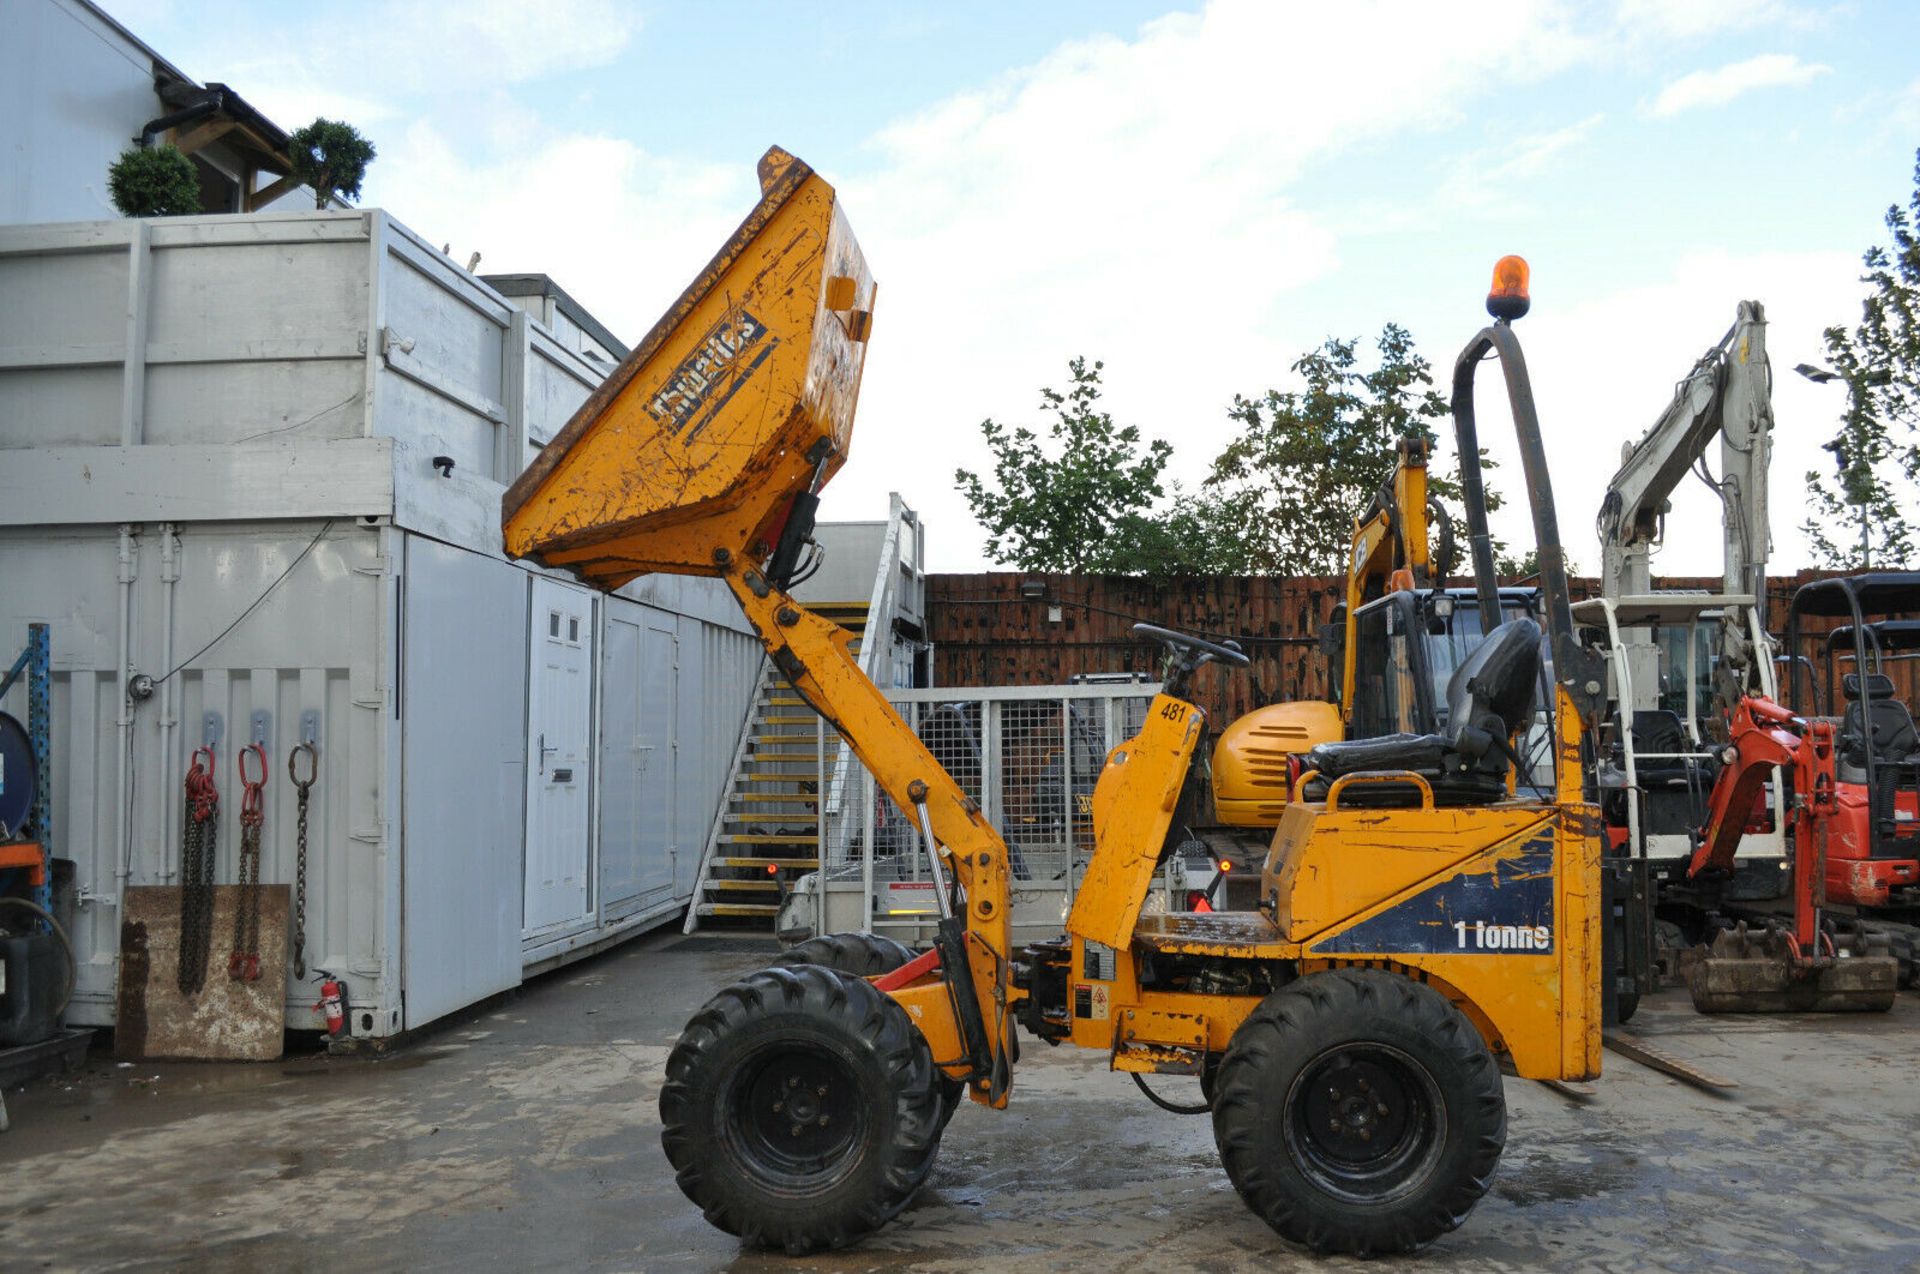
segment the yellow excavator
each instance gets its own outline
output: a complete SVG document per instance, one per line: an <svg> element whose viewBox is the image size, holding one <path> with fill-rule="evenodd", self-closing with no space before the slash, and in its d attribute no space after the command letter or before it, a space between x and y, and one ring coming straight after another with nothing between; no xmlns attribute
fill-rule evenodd
<svg viewBox="0 0 1920 1274"><path fill-rule="evenodd" d="M1136 631L1167 648L1166 674L1140 731L1108 754L1093 797L1095 852L1058 941L1011 946L1007 843L857 666L847 634L784 591L806 541L820 489L845 459L874 309L875 285L831 185L778 148L760 160L761 201L656 326L503 498L507 551L611 588L650 570L722 579L785 678L835 728L926 840L941 914L932 950L915 955L866 934L819 938L717 992L688 1022L669 1057L660 1102L664 1149L683 1191L711 1223L751 1244L798 1254L857 1241L896 1216L927 1177L957 1098L1004 1109L1013 1093L1021 1028L1040 1042L1091 1049L1117 1071L1200 1076L1226 1174L1250 1209L1282 1235L1319 1252L1407 1252L1458 1226L1489 1186L1508 1133L1500 1060L1523 1078L1583 1081L1601 1069L1597 812L1583 795L1579 734L1600 690L1598 670L1573 647L1558 531L1524 362L1509 323L1527 304L1506 275L1488 304L1497 316L1460 354L1452 389L1485 638L1451 681L1445 731L1315 748L1301 797L1288 804L1261 870L1258 906L1244 912L1142 914L1203 723L1186 691L1206 665L1244 666L1239 650L1147 625ZM1504 370L1533 507L1556 671L1554 779L1541 790L1516 791L1512 739L1533 721L1542 637L1531 618L1501 624L1474 443L1473 375L1491 354Z"/></svg>
<svg viewBox="0 0 1920 1274"><path fill-rule="evenodd" d="M1223 729L1212 753L1210 772L1215 815L1220 825L1239 828L1273 828L1292 795L1294 760L1319 744L1338 741L1352 733L1356 702L1358 627L1364 606L1392 592L1431 589L1444 582L1452 553L1451 525L1446 510L1428 494L1429 443L1420 435L1409 435L1396 442L1396 467L1352 526L1338 653L1341 692L1336 701L1298 700L1264 705L1234 720ZM1430 543L1430 527L1439 527L1438 544ZM1368 675L1386 675L1386 669L1373 668ZM1411 718L1393 725L1413 728Z"/></svg>

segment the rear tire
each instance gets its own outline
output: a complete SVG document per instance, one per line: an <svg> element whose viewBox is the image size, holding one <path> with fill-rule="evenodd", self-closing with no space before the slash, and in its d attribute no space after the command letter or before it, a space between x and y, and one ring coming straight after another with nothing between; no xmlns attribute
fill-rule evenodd
<svg viewBox="0 0 1920 1274"><path fill-rule="evenodd" d="M797 944L777 958L774 967L796 967L807 965L828 968L862 978L878 977L899 969L916 957L916 953L896 940L866 932L816 936ZM936 1070L936 1080L942 1103L941 1126L942 1132L956 1112L964 1095L966 1085Z"/></svg>
<svg viewBox="0 0 1920 1274"><path fill-rule="evenodd" d="M1487 1190L1504 1146L1505 1113L1502 1077L1478 1032L1451 1003L1428 986L1379 970L1337 970L1308 976L1267 997L1236 1032L1220 1066L1213 1115L1216 1139L1227 1174L1248 1206L1282 1236L1317 1252L1364 1256L1409 1252L1456 1228Z"/></svg>
<svg viewBox="0 0 1920 1274"><path fill-rule="evenodd" d="M819 936L801 942L780 955L773 963L775 967L819 966L864 978L880 976L902 967L914 957L914 952L893 939L869 933L861 932Z"/></svg>
<svg viewBox="0 0 1920 1274"><path fill-rule="evenodd" d="M762 969L720 992L691 1019L669 1057L661 1099L662 1143L681 1188L713 1225L756 1246L782 1249L789 1255L842 1246L878 1229L905 1207L931 1168L938 1145L940 1108L932 1060L925 1041L901 1006L863 981L820 967Z"/></svg>

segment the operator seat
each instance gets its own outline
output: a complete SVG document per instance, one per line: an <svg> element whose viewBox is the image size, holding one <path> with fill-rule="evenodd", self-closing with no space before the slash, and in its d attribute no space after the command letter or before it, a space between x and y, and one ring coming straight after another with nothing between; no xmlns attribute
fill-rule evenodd
<svg viewBox="0 0 1920 1274"><path fill-rule="evenodd" d="M1305 766L1319 775L1302 793L1310 801L1323 800L1332 779L1362 771L1407 770L1428 780L1437 804L1455 806L1487 803L1505 798L1510 765L1506 740L1532 722L1542 658L1540 627L1533 619L1519 618L1500 624L1454 671L1447 689L1448 714L1445 729L1435 734L1404 734L1318 745L1306 755ZM1342 803L1354 806L1396 806L1416 804L1419 793L1410 783L1353 785L1342 790Z"/></svg>
<svg viewBox="0 0 1920 1274"><path fill-rule="evenodd" d="M1920 737L1907 707L1894 694L1892 679L1884 673L1847 673L1843 679L1843 694L1847 703L1840 730L1838 753L1838 777L1841 782L1865 783L1868 752L1877 766L1905 761L1920 749ZM1871 697L1870 706L1861 703L1863 692Z"/></svg>

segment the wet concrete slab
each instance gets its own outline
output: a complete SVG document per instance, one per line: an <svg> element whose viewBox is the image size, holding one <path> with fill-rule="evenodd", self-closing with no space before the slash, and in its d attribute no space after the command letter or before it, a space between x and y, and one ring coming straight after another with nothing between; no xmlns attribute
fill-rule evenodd
<svg viewBox="0 0 1920 1274"><path fill-rule="evenodd" d="M1159 1111L1094 1055L1027 1042L1009 1111L961 1108L926 1187L900 1220L856 1249L796 1261L749 1251L706 1225L677 1189L659 1146L657 1100L665 1058L683 1021L713 989L766 960L746 943L674 936L647 938L540 980L382 1059L302 1057L267 1065L91 1063L84 1073L8 1091L14 1126L0 1141L0 1269L387 1270L1129 1270L1216 1271L1360 1267L1360 1262L1316 1261L1283 1243L1243 1208L1218 1165L1208 1119ZM1631 1029L1660 1048L1738 1080L1738 1090L1715 1097L1609 1054L1606 1073L1584 1103L1511 1078L1509 1146L1492 1195L1422 1262L1438 1270L1890 1268L1920 1267L1920 1088L1914 1081L1920 998L1904 994L1890 1015L1702 1019L1679 993L1663 993L1645 1006Z"/></svg>

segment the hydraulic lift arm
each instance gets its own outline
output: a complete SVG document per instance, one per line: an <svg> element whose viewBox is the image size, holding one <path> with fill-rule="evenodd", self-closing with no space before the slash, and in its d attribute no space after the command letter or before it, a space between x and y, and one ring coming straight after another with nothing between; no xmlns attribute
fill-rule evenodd
<svg viewBox="0 0 1920 1274"><path fill-rule="evenodd" d="M937 878L957 887L939 890L941 970L914 1012L942 1071L974 1083L976 1100L1005 1104L1012 1023L1007 849L976 803L948 774L857 665L847 633L784 592L811 533L818 491L846 458L876 289L832 187L794 156L775 147L760 160L761 200L726 244L629 356L504 494L502 528L508 553L572 571L609 590L647 571L722 578L784 677L841 735L887 794L929 838Z"/></svg>

